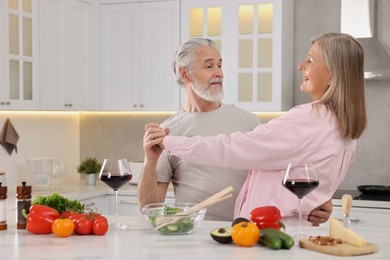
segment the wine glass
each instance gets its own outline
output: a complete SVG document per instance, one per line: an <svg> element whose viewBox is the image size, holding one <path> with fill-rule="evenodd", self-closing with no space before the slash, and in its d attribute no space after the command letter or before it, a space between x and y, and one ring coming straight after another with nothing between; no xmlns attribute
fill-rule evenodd
<svg viewBox="0 0 390 260"><path fill-rule="evenodd" d="M302 230L302 211L303 197L312 191L319 186L319 180L314 168L314 166L310 163L305 164L300 166L291 167L291 162L287 168L284 178L282 182L283 186L293 193L298 197L299 201L299 218L298 237L304 237L304 234Z"/></svg>
<svg viewBox="0 0 390 260"><path fill-rule="evenodd" d="M64 188L59 186L61 182L61 178L65 176L67 172L66 170L66 166L62 164L61 165L58 161L54 161L56 162L53 162L52 182L52 191L57 192L63 192L64 190Z"/></svg>
<svg viewBox="0 0 390 260"><path fill-rule="evenodd" d="M115 230L119 230L128 228L128 225L118 223L117 221L118 211L117 213L118 199L118 192L119 188L120 188L131 180L132 176L127 159L105 159L102 165L101 170L99 174L99 179L105 183L113 189L115 194L115 222L111 225Z"/></svg>

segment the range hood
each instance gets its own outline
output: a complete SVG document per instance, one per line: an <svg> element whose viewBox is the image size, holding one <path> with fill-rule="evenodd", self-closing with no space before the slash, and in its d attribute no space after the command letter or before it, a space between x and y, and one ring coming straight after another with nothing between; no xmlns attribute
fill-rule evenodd
<svg viewBox="0 0 390 260"><path fill-rule="evenodd" d="M377 0L342 0L341 7L341 32L347 33L354 36L361 44L365 52L364 68L365 72L365 79L370 80L390 80L390 56L385 50L376 36L376 25L377 19L376 15L377 11Z"/></svg>

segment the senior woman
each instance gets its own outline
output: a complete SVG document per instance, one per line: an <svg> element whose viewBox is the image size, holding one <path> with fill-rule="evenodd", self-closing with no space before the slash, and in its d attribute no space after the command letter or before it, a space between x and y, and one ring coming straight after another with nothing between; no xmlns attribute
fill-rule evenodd
<svg viewBox="0 0 390 260"><path fill-rule="evenodd" d="M293 216L298 214L298 206L297 197L281 185L281 181L288 164L299 165L312 162L316 170L320 183L317 189L307 195L303 207L303 215L307 217L313 209L330 200L339 185L345 177L350 164L355 154L356 139L360 137L367 124L365 105L363 60L365 55L358 41L350 35L339 33L327 33L313 38L311 48L307 56L298 67L302 74L303 81L300 86L301 91L311 96L313 102L294 107L282 116L257 127L253 131L245 133L236 132L230 135L219 135L215 137L185 137L169 136L169 129L162 129L156 124L152 123L145 126L144 149L165 149L169 154L178 156L192 162L238 169L248 169L247 178L236 201L235 216L247 217L253 208L268 205L277 205L283 216Z"/></svg>

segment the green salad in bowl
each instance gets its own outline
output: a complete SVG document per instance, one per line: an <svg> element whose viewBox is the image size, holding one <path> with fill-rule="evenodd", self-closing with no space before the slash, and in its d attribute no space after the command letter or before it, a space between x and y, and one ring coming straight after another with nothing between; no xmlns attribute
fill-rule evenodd
<svg viewBox="0 0 390 260"><path fill-rule="evenodd" d="M190 203L152 203L154 204L149 204L142 207L141 211L146 220L152 228L152 229L161 234L168 235L190 234L199 226L201 222L204 218L206 212L206 208L201 209L184 216L175 217L173 221L166 225L158 226L166 220L172 220L172 216L178 213L184 213L196 204Z"/></svg>

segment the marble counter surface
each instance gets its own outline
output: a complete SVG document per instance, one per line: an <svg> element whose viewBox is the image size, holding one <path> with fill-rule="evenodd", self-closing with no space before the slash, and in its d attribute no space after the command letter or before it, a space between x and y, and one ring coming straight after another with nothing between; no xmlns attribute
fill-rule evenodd
<svg viewBox="0 0 390 260"><path fill-rule="evenodd" d="M130 225L130 229L119 231L109 230L105 236L96 236L92 235L86 236L73 235L66 238L58 238L54 234L42 235L33 235L24 230L16 230L14 226L9 226L8 230L0 232L0 245L1 259L48 259L53 260L62 259L164 259L170 260L175 259L189 260L194 259L222 259L226 260L233 259L282 259L297 260L314 259L319 260L340 259L340 257L328 255L300 248L296 244L291 250L272 250L259 245L248 248L236 246L235 244L219 244L212 240L209 233L213 228L228 226L230 222L204 221L198 229L191 235L171 236L166 236L155 233L148 227L145 220L139 217L120 217L120 221ZM353 228L368 241L376 244L380 247L377 253L361 256L354 256L353 260L368 259L390 259L390 229L376 229L357 225ZM305 227L305 231L312 235L327 235L330 229L326 224L320 227ZM297 230L291 222L287 222L288 233L295 234ZM110 223L112 219L109 215Z"/></svg>

